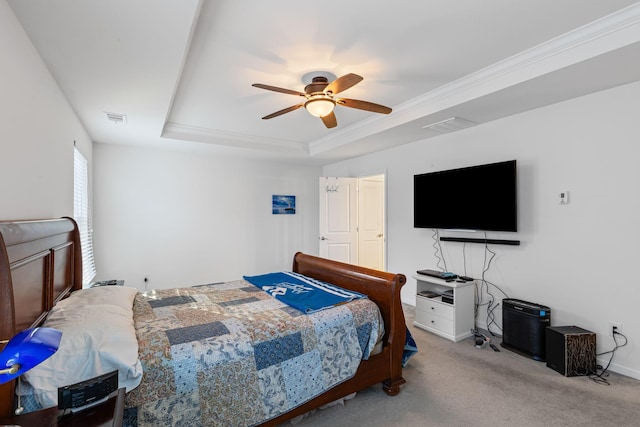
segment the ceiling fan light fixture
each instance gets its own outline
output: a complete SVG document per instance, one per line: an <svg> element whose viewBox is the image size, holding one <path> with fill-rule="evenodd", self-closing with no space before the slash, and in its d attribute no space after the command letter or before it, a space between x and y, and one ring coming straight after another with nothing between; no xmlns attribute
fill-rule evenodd
<svg viewBox="0 0 640 427"><path fill-rule="evenodd" d="M325 95L320 95L316 96L313 96L305 102L304 106L310 114L316 117L324 117L332 112L335 106L335 101L329 97Z"/></svg>
<svg viewBox="0 0 640 427"><path fill-rule="evenodd" d="M286 94L302 97L307 100L263 117L263 120L271 119L304 107L312 116L320 118L327 129L337 127L337 120L333 111L336 104L345 107L384 114L391 114L392 108L366 101L343 98L333 98L338 94L352 87L364 79L360 76L352 73L346 74L330 82L325 75L317 75L319 71L305 75L305 79L311 76L311 81L304 87L304 92L258 83L251 84L253 87Z"/></svg>

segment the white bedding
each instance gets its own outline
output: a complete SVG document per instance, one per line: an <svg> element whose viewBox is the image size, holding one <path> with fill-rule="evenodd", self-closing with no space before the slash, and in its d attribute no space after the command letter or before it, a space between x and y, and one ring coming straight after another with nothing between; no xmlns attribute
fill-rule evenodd
<svg viewBox="0 0 640 427"><path fill-rule="evenodd" d="M58 402L58 388L96 377L114 370L118 370L119 387L126 387L128 392L138 386L142 378L142 366L138 358L138 344L134 328L132 306L137 291L133 288L110 286L76 291L68 298L60 302L49 314L43 326L59 329L63 333L59 349L53 356L24 375L25 380L31 385L35 399L42 408L56 406Z"/></svg>

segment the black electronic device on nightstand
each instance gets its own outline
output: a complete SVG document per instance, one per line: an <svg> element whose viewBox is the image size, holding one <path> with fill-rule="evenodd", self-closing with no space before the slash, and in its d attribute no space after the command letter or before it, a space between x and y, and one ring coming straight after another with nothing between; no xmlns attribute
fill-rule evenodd
<svg viewBox="0 0 640 427"><path fill-rule="evenodd" d="M87 405L105 398L118 389L118 370L113 371L94 378L71 385L58 388L58 409L63 409L76 408Z"/></svg>
<svg viewBox="0 0 640 427"><path fill-rule="evenodd" d="M122 427L123 423L125 392L125 388L120 388L109 395L106 400L79 412L65 414L55 406L5 419L0 419L0 424L19 425L25 427L41 427L45 426L70 427L86 426L97 427Z"/></svg>
<svg viewBox="0 0 640 427"><path fill-rule="evenodd" d="M91 288L95 287L108 286L124 286L124 280L103 280L105 281L100 281L92 283L90 286Z"/></svg>
<svg viewBox="0 0 640 427"><path fill-rule="evenodd" d="M448 289L443 292L441 300L442 300L442 302L453 305L454 303L454 293L453 289Z"/></svg>

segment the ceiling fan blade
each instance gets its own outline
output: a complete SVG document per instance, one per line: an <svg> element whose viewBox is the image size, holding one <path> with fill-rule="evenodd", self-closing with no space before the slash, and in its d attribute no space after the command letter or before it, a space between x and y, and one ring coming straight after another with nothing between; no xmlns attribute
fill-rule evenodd
<svg viewBox="0 0 640 427"><path fill-rule="evenodd" d="M301 103L278 111L268 115L262 118L264 120L270 119L298 109L304 105L304 103Z"/></svg>
<svg viewBox="0 0 640 427"><path fill-rule="evenodd" d="M353 73L349 73L338 78L329 84L324 90L325 93L330 92L335 95L341 92L350 88L358 83L363 80L363 77Z"/></svg>
<svg viewBox="0 0 640 427"><path fill-rule="evenodd" d="M259 88L276 92L306 97L305 93L293 90L267 85L256 83L251 86Z"/></svg>
<svg viewBox="0 0 640 427"><path fill-rule="evenodd" d="M382 105L369 102L365 101L351 99L341 98L339 99L335 99L335 102L340 105L351 108L359 109L378 113L387 114L391 113L392 109L388 107Z"/></svg>
<svg viewBox="0 0 640 427"><path fill-rule="evenodd" d="M323 122L327 128L332 128L337 126L337 122L336 117L333 111L332 112L325 116L321 118Z"/></svg>

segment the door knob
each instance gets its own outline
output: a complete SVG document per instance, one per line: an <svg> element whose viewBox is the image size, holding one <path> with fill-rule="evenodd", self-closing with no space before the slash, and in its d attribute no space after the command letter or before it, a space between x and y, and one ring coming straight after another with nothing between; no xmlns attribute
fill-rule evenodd
<svg viewBox="0 0 640 427"><path fill-rule="evenodd" d="M379 238L383 237L383 234L378 234L377 237Z"/></svg>
<svg viewBox="0 0 640 427"><path fill-rule="evenodd" d="M327 240L329 239L324 236L322 236L321 235L320 240Z"/></svg>

